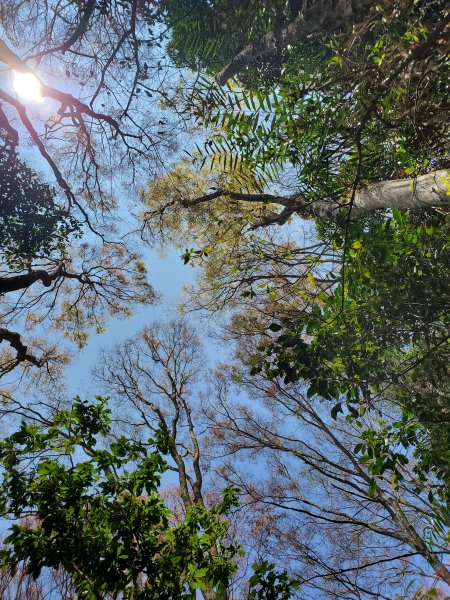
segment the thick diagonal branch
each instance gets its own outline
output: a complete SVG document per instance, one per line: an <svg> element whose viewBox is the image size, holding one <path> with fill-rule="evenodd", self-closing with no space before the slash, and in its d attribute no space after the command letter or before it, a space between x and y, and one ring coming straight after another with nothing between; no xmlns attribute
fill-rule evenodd
<svg viewBox="0 0 450 600"><path fill-rule="evenodd" d="M64 53L80 39L85 34L97 3L95 0L87 0L84 7L84 10L78 23L72 33L60 46L50 49L45 52L46 54L55 53L59 51ZM40 53L39 55L35 55L35 58L41 56L45 53Z"/></svg>
<svg viewBox="0 0 450 600"><path fill-rule="evenodd" d="M361 18L366 15L374 3L369 0L316 0L311 3L309 7L299 13L287 26L279 28L267 33L258 40L250 44L240 51L216 76L216 81L223 86L228 80L257 59L262 56L279 52L296 43L313 33L324 31L329 33L345 27L351 22Z"/></svg>
<svg viewBox="0 0 450 600"><path fill-rule="evenodd" d="M40 281L44 286L49 287L53 281L64 275L64 266L62 262L53 272L49 272L44 269L31 270L26 273L9 277L0 277L0 295L7 293L25 289L29 287L35 282Z"/></svg>

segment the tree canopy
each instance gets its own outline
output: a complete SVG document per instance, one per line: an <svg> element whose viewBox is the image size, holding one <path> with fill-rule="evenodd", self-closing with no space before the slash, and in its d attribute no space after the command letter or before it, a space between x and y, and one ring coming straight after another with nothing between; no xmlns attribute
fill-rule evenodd
<svg viewBox="0 0 450 600"><path fill-rule="evenodd" d="M436 598L450 586L450 554L449 218L450 199L448 94L450 13L444 0L304 0L274 1L132 0L41 3L10 1L0 8L0 59L6 68L0 91L0 376L5 435L0 443L2 516L13 521L0 554L2 595L44 597L53 581L60 598L196 598L200 593L206 600L316 598ZM140 331L101 353L91 375L102 394L94 403L65 396L63 370L74 349L87 345L89 332L103 333L111 317L125 317L158 299L151 280L154 256L149 250L178 249L182 263L195 268L196 282L181 298L182 311L207 318L219 342L208 358L192 321L185 317L143 323ZM21 98L16 74L31 77L40 97Z"/></svg>
<svg viewBox="0 0 450 600"><path fill-rule="evenodd" d="M70 409L55 414L53 421L39 426L22 423L21 428L2 442L1 459L5 471L1 492L2 511L20 518L25 516L28 520L22 524L14 524L5 542L11 546L2 552L3 564L15 570L22 561L26 561L26 571L37 579L44 568L63 569L70 575L78 597L95 598L120 597L127 598L195 598L198 589L224 591L235 568L232 560L239 548L225 540L228 524L224 517L236 503L235 490L226 490L221 501L209 511L197 505L190 507L183 521L175 523L158 492L161 476L167 466L161 453L167 453L170 443L165 431L159 429L155 439L146 443L132 442L122 437L105 448L96 447L100 437L105 437L109 431L109 412L102 397L90 405L77 398ZM289 598L291 583L284 574L278 575L267 565L257 571L251 583L254 595L264 597L264 588L276 598ZM74 463L70 458L78 449L86 459ZM31 460L38 452L39 460Z"/></svg>

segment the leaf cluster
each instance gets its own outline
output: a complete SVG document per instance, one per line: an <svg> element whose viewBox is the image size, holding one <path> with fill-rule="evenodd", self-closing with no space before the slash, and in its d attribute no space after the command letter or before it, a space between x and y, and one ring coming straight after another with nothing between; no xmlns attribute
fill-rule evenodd
<svg viewBox="0 0 450 600"><path fill-rule="evenodd" d="M221 502L210 511L193 504L182 521L176 523L157 490L167 465L160 451L160 441L134 442L122 437L102 448L98 442L110 433L110 416L105 399L99 397L93 405L76 398L71 409L60 411L49 425L22 423L21 428L1 443L0 458L4 471L0 494L3 515L19 519L33 514L33 521L13 524L6 540L8 546L2 552L2 564L14 570L23 562L32 577L38 577L44 568L64 569L71 577L79 597L96 598L119 593L125 598L195 598L197 588L225 588L235 568L233 560L239 549L225 541L228 525L225 515L236 503L236 490L226 490Z"/></svg>
<svg viewBox="0 0 450 600"><path fill-rule="evenodd" d="M7 145L1 148L0 165L0 248L3 256L10 268L22 268L34 259L47 258L54 254L63 255L69 238L79 236L81 225L70 213L68 209L58 204L55 189L41 181L37 174L16 156L16 151Z"/></svg>

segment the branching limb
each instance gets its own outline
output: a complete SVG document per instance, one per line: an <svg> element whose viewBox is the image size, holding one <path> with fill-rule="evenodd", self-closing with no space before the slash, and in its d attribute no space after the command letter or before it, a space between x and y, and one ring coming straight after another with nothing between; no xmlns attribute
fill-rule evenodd
<svg viewBox="0 0 450 600"><path fill-rule="evenodd" d="M61 262L53 272L49 272L44 269L31 270L27 273L10 277L0 277L0 295L11 292L25 289L29 287L35 282L40 281L44 286L49 287L52 282L64 275L64 266Z"/></svg>
<svg viewBox="0 0 450 600"><path fill-rule="evenodd" d="M38 359L34 356L28 353L28 347L22 343L20 334L4 328L0 328L0 344L4 341L9 342L10 346L16 351L16 356L14 361L3 368L0 368L0 377L11 371L21 362L27 361L40 368L43 366L43 362Z"/></svg>
<svg viewBox="0 0 450 600"><path fill-rule="evenodd" d="M283 224L294 214L307 219L317 217L333 221L337 221L348 215L353 219L369 211L393 208L398 208L403 210L425 208L450 206L450 198L447 184L448 172L444 170L439 170L422 175L414 179L390 180L373 183L356 191L353 202L340 204L332 201L314 201L306 200L303 195L296 193L290 196L281 196L269 194L241 193L225 190L220 190L192 199L185 199L181 201L182 206L188 208L212 201L222 197L228 197L236 201L265 204L278 204L285 208L279 213L270 211L260 219L255 220L253 229L274 224Z"/></svg>
<svg viewBox="0 0 450 600"><path fill-rule="evenodd" d="M72 33L61 45L39 53L33 56L33 58L38 58L47 54L52 54L58 52L64 53L76 43L85 34L96 5L96 0L87 0L85 3L84 10L78 24Z"/></svg>

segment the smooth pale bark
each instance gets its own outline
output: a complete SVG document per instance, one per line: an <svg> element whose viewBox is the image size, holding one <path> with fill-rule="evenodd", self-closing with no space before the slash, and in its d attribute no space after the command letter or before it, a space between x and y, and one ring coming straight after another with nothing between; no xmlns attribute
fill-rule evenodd
<svg viewBox="0 0 450 600"><path fill-rule="evenodd" d="M450 204L450 190L444 179L449 176L447 171L435 171L419 177L413 181L406 179L395 179L372 184L358 192L355 198L354 207L358 210L365 211L380 208L398 208L402 209L421 208L429 206L444 206Z"/></svg>
<svg viewBox="0 0 450 600"><path fill-rule="evenodd" d="M15 53L10 49L2 39L0 39L0 61L6 64L16 71L25 72L33 72L24 61Z"/></svg>
<svg viewBox="0 0 450 600"><path fill-rule="evenodd" d="M316 0L311 6L297 15L294 20L285 27L277 29L266 34L257 41L247 46L232 59L216 77L217 82L222 85L244 68L262 56L278 52L298 42L313 33L324 31L328 33L347 27L349 23L365 16L374 4L373 0Z"/></svg>
<svg viewBox="0 0 450 600"><path fill-rule="evenodd" d="M420 176L415 179L390 180L374 183L357 191L352 205L339 206L328 202L315 202L299 208L298 212L301 216L318 217L327 219L336 220L344 214L353 219L367 212L380 209L397 208L401 210L446 207L450 206L450 192L449 185L444 180L449 178L449 171L439 170Z"/></svg>
<svg viewBox="0 0 450 600"><path fill-rule="evenodd" d="M443 181L450 176L446 170L429 173L418 177L414 181L408 180L394 180L375 183L359 191L356 195L354 204L355 208L364 211L382 208L390 208L409 209L442 206L450 204L450 186Z"/></svg>
<svg viewBox="0 0 450 600"><path fill-rule="evenodd" d="M250 194L235 192L227 190L219 190L194 199L181 199L181 205L187 208L204 203L211 202L220 197L229 197L237 201L270 205L277 204L284 207L279 213L268 208L262 217L256 220L253 225L253 229L276 224L281 225L285 223L295 214L305 219L311 219L316 217L327 220L338 221L349 218L354 219L367 212L392 208L397 208L401 210L446 207L450 207L449 171L439 170L420 176L415 179L389 180L378 182L357 190L353 202L342 204L329 201L306 201L302 194L294 194L286 197L269 194Z"/></svg>

